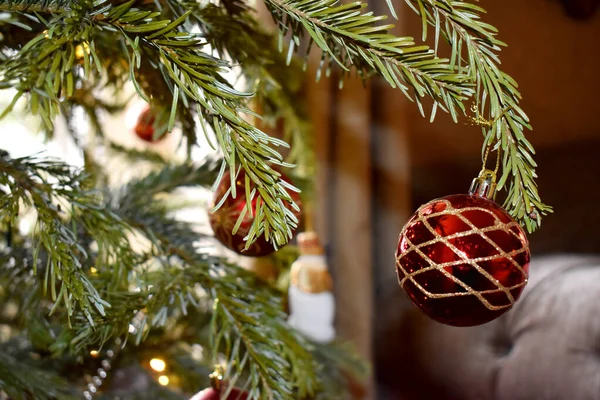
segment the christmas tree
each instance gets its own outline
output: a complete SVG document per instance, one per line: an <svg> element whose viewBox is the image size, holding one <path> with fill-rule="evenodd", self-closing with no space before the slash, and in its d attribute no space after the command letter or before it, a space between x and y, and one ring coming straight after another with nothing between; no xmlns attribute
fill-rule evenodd
<svg viewBox="0 0 600 400"><path fill-rule="evenodd" d="M539 227L542 216L552 211L538 197L532 147L523 134L530 128L515 81L500 69L499 51L503 45L494 27L482 21L483 8L464 1L434 0L406 0L422 23L423 43L390 34L383 17L368 11L366 3L331 0L263 0L275 23L270 31L246 0L0 0L1 84L14 97L1 116L9 119L23 112L38 119L49 139L57 135L59 121L81 150L83 169L40 155L13 157L5 151L0 158L0 214L3 234L0 274L3 334L0 338L0 395L11 399L114 398L187 398L209 384L211 371L223 398L239 392L253 399L346 398L353 383L365 376L365 367L344 344L318 340L288 324L286 284L253 274L213 251L209 237L176 213L190 203L189 197L181 198L181 187L212 188L216 193L214 204L204 205L213 216L233 203L242 205L233 219L210 221L220 237L239 253L251 255L252 246L259 242L276 264L287 270L297 251L287 244L299 230L310 231L313 202L311 180L315 173L310 143L310 126L302 106L302 79L310 51L322 53L316 79L327 79L333 67L340 70L340 88L351 73L366 79L379 77L406 95L432 122L440 109L457 121L469 121L482 127L482 158L500 175L496 187L506 189L505 209L530 232ZM116 143L105 125L106 115L118 115L130 106L130 87L136 97L148 103L130 134L152 144L176 136L183 160L167 160L145 147L136 150ZM118 157L132 169L143 163L146 167L124 180L107 159ZM194 157L199 146L217 149L212 157ZM448 44L449 59L437 54ZM390 15L396 16L390 0Z"/></svg>

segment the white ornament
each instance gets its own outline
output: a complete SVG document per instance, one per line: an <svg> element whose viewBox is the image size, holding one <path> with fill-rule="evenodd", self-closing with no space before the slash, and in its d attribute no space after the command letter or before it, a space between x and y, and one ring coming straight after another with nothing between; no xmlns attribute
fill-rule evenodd
<svg viewBox="0 0 600 400"><path fill-rule="evenodd" d="M328 283L318 282L316 286L310 287L311 281L315 278L319 280L325 277L329 278L326 261L324 255L302 255L291 265L293 278L289 290L289 301L290 315L287 323L316 342L329 342L335 338L334 320L335 316L335 304L334 297L331 291L321 289L330 287Z"/></svg>

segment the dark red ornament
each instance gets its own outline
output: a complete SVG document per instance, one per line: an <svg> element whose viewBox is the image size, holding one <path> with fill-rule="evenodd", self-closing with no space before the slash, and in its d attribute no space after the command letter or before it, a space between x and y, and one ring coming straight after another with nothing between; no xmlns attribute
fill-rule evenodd
<svg viewBox="0 0 600 400"><path fill-rule="evenodd" d="M245 171L242 169L238 175L236 182L236 199L229 195L220 208L209 214L209 221L216 237L223 245L239 254L246 256L255 257L265 256L275 252L275 248L266 240L262 234L255 241L247 250L244 250L246 243L244 239L248 234L251 228L256 208L256 196L252 202L252 214L247 212L239 228L235 234L231 233L242 211L247 205L245 195ZM227 192L231 184L229 171L227 171L222 178L214 194L213 204L217 204ZM288 191L289 195L300 208L301 206L301 200L299 194L293 191ZM301 213L288 206L288 207L300 221ZM292 183L286 176L282 174L281 179L289 183Z"/></svg>
<svg viewBox="0 0 600 400"><path fill-rule="evenodd" d="M249 398L248 393L242 391L238 389L234 388L230 391L229 395L225 398L221 398L221 394L218 390L211 388L207 388L193 396L190 400L248 400Z"/></svg>
<svg viewBox="0 0 600 400"><path fill-rule="evenodd" d="M156 114L150 107L146 107L139 116L134 129L135 134L141 139L147 142L157 142L161 140L164 136L164 135L156 139L154 136L155 131L154 126L156 119Z"/></svg>
<svg viewBox="0 0 600 400"><path fill-rule="evenodd" d="M400 285L415 305L431 318L444 324L456 326L472 326L489 322L509 310L520 295L527 282L530 253L526 236L522 228L508 213L492 200L475 194L458 194L434 200L420 207L402 230L396 254L396 267Z"/></svg>
<svg viewBox="0 0 600 400"><path fill-rule="evenodd" d="M593 17L596 11L600 5L600 0L560 0L565 10L569 16L575 19L582 20L587 20Z"/></svg>

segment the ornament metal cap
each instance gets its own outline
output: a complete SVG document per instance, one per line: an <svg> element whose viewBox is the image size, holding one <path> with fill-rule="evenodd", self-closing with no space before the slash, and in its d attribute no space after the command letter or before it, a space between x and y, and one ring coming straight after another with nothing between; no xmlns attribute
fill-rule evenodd
<svg viewBox="0 0 600 400"><path fill-rule="evenodd" d="M468 194L478 196L492 200L494 200L496 195L496 175L494 171L486 169L483 169L480 173L478 177L473 180Z"/></svg>
<svg viewBox="0 0 600 400"><path fill-rule="evenodd" d="M211 385L213 389L219 392L223 389L224 384L223 379L223 377L225 373L225 369L222 365L216 364L214 367L214 371L208 376L211 380Z"/></svg>
<svg viewBox="0 0 600 400"><path fill-rule="evenodd" d="M321 244L319 237L317 233L313 231L309 231L307 232L303 232L299 234L297 239L298 243L299 252L304 255L324 255L324 250Z"/></svg>

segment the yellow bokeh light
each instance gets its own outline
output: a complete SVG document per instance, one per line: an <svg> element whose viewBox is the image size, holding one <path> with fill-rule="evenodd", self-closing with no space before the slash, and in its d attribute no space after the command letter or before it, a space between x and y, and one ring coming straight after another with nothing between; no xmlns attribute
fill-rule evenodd
<svg viewBox="0 0 600 400"><path fill-rule="evenodd" d="M163 386L165 386L169 384L169 378L167 376L163 375L161 375L158 379L158 383Z"/></svg>
<svg viewBox="0 0 600 400"><path fill-rule="evenodd" d="M93 267L90 267L90 271L92 275L96 275L98 272L97 268Z"/></svg>
<svg viewBox="0 0 600 400"><path fill-rule="evenodd" d="M90 54L90 50L89 46L85 41L81 44L76 46L75 51L75 56L78 60L83 58L86 54Z"/></svg>
<svg viewBox="0 0 600 400"><path fill-rule="evenodd" d="M91 352L90 350L90 355L93 357L97 357L98 355L98 351L96 350L92 350Z"/></svg>
<svg viewBox="0 0 600 400"><path fill-rule="evenodd" d="M158 358L154 358L150 360L150 367L154 370L158 372L161 372L165 370L166 366L166 364L164 360Z"/></svg>

